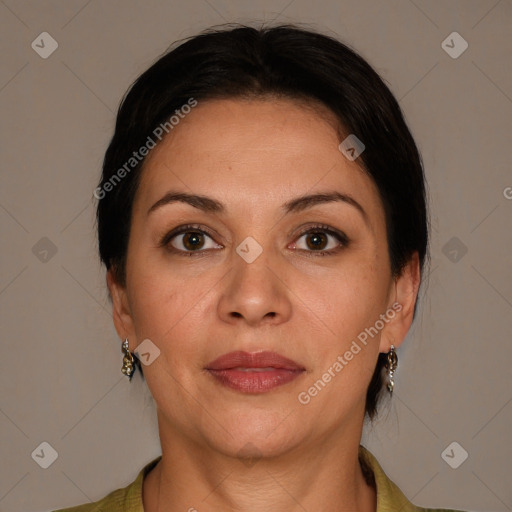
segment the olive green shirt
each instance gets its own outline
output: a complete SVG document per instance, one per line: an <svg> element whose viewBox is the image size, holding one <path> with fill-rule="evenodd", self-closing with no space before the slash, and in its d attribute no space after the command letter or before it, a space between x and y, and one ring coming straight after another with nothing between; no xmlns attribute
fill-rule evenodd
<svg viewBox="0 0 512 512"><path fill-rule="evenodd" d="M462 512L454 510L423 508L413 505L400 490L386 475L376 459L367 449L359 445L359 456L365 477L376 489L377 501L377 512ZM144 512L142 498L142 486L144 477L160 461L161 455L144 466L134 481L126 487L115 490L99 501L64 509L60 509L53 512Z"/></svg>

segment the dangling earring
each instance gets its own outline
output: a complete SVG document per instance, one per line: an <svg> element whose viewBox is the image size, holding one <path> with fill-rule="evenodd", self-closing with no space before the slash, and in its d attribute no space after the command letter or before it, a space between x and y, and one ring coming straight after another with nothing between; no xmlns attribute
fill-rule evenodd
<svg viewBox="0 0 512 512"><path fill-rule="evenodd" d="M394 349L394 345L391 345L390 350L387 354L387 361L385 365L387 371L388 377L388 381L387 388L390 394L394 393L393 392L394 384L393 376L398 364L398 358L396 353Z"/></svg>
<svg viewBox="0 0 512 512"><path fill-rule="evenodd" d="M134 360L133 356L128 347L129 347L128 339L125 339L122 345L122 350L124 354L123 361L123 365L121 369L122 373L128 377L130 382L134 372Z"/></svg>

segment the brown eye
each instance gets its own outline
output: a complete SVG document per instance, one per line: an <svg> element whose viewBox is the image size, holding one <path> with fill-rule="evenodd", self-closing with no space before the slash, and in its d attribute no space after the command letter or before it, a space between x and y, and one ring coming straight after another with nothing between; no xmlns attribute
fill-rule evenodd
<svg viewBox="0 0 512 512"><path fill-rule="evenodd" d="M196 232L188 232L183 234L182 243L184 247L188 250L194 250L201 249L204 244L204 237L202 233Z"/></svg>
<svg viewBox="0 0 512 512"><path fill-rule="evenodd" d="M186 225L178 228L165 235L160 243L161 246L169 248L173 252L185 254L202 253L207 249L212 249L221 248L223 247L215 243L211 235L194 225Z"/></svg>
<svg viewBox="0 0 512 512"><path fill-rule="evenodd" d="M298 240L294 245L294 248L318 255L324 255L335 254L341 249L348 246L349 242L348 237L343 233L326 226L315 226L301 233ZM299 240L304 238L305 244Z"/></svg>
<svg viewBox="0 0 512 512"><path fill-rule="evenodd" d="M200 231L192 231L184 231L180 233L176 233L171 237L169 239L168 243L174 248L179 251L188 252L196 252L203 249L209 249L218 247L213 241L209 235ZM211 243L208 245L208 240Z"/></svg>
<svg viewBox="0 0 512 512"><path fill-rule="evenodd" d="M306 243L309 248L315 250L321 250L325 249L325 245L328 241L327 237L324 233L318 232L314 232L306 234Z"/></svg>

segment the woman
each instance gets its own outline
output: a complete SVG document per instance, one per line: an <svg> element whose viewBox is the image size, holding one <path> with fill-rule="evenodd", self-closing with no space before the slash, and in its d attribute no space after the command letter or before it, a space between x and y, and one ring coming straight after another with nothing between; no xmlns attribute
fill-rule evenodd
<svg viewBox="0 0 512 512"><path fill-rule="evenodd" d="M239 26L204 32L166 53L135 82L119 109L114 136L106 153L101 181L96 190L99 250L106 269L114 322L124 350L123 371L130 379L138 366L156 402L162 455L145 466L131 485L113 492L99 502L67 510L172 512L179 511L419 511L384 473L374 456L360 444L364 420L375 418L380 395L392 392L397 350L413 322L428 242L424 178L420 155L394 97L373 69L355 52L331 37L289 26L258 29Z"/></svg>

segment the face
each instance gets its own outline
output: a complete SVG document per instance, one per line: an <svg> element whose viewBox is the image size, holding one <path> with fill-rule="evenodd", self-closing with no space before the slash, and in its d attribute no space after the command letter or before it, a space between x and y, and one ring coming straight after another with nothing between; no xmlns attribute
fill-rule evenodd
<svg viewBox="0 0 512 512"><path fill-rule="evenodd" d="M373 180L338 150L341 140L329 112L289 100L217 100L199 103L148 156L134 203L126 269L126 288L116 284L109 272L108 282L114 303L114 319L120 338L129 337L131 351L147 338L161 353L143 370L162 422L177 437L234 456L249 442L264 455L276 455L300 446L317 445L343 433L356 439L362 427L366 393L379 353L400 345L410 325L419 278L417 261L411 263L397 280L391 274L383 206ZM202 197L189 200L165 197L168 193Z"/></svg>

